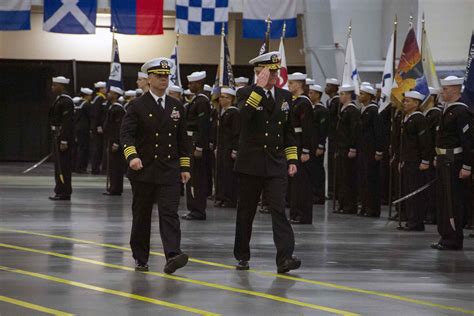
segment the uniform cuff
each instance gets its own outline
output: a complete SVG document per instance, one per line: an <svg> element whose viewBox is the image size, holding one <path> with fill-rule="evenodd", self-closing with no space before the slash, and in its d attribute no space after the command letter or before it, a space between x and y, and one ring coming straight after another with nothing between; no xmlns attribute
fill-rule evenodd
<svg viewBox="0 0 474 316"><path fill-rule="evenodd" d="M124 155L126 160L129 161L130 161L135 158L138 158L138 154L135 146L127 146L126 144L122 147L124 147Z"/></svg>
<svg viewBox="0 0 474 316"><path fill-rule="evenodd" d="M383 152L378 151L377 150L375 154L378 156L383 156Z"/></svg>
<svg viewBox="0 0 474 316"><path fill-rule="evenodd" d="M467 171L471 171L472 169L472 167L467 165L463 165L462 168L463 169Z"/></svg>
<svg viewBox="0 0 474 316"><path fill-rule="evenodd" d="M180 168L181 172L189 172L190 168L190 157L181 157L179 158L180 162Z"/></svg>
<svg viewBox="0 0 474 316"><path fill-rule="evenodd" d="M422 159L421 164L429 165L429 161L427 160L423 160Z"/></svg>
<svg viewBox="0 0 474 316"><path fill-rule="evenodd" d="M66 141L60 141L61 144L66 145L69 143Z"/></svg>
<svg viewBox="0 0 474 316"><path fill-rule="evenodd" d="M305 148L303 148L302 151L302 153L307 154L311 153L310 152L310 150Z"/></svg>
<svg viewBox="0 0 474 316"><path fill-rule="evenodd" d="M356 153L357 153L357 150L353 148L351 148L350 147L349 152Z"/></svg>
<svg viewBox="0 0 474 316"><path fill-rule="evenodd" d="M202 152L203 150L203 148L199 147L195 147L195 150L200 151Z"/></svg>

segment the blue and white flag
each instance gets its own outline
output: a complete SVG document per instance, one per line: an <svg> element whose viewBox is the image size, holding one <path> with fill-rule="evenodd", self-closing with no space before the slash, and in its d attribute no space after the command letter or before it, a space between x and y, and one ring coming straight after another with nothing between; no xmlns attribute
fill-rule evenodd
<svg viewBox="0 0 474 316"><path fill-rule="evenodd" d="M97 0L44 0L44 19L43 30L45 31L58 33L81 34L94 34L96 25Z"/></svg>
<svg viewBox="0 0 474 316"><path fill-rule="evenodd" d="M122 70L120 62L119 54L118 43L116 39L113 40L112 53L112 59L110 69L110 75L109 75L107 87L114 86L123 89L122 74Z"/></svg>
<svg viewBox="0 0 474 316"><path fill-rule="evenodd" d="M465 76L464 85L464 89L462 95L462 100L468 105L472 112L474 112L474 68L473 64L474 58L474 33L473 31L471 38L469 49L466 72Z"/></svg>
<svg viewBox="0 0 474 316"><path fill-rule="evenodd" d="M344 67L343 72L343 76L342 85L350 85L354 86L354 91L356 95L359 95L360 87L360 80L358 71L356 63L356 59L352 41L352 37L349 36L347 44Z"/></svg>
<svg viewBox="0 0 474 316"><path fill-rule="evenodd" d="M381 97L379 107L379 112L382 112L391 101L391 93L393 85L393 81L394 75L393 76L394 54L394 34L392 34L385 61L384 72L382 76L382 80Z"/></svg>
<svg viewBox="0 0 474 316"><path fill-rule="evenodd" d="M267 25L266 21L269 17L272 21L270 28L270 38L274 39L278 39L282 37L283 24L286 22L286 27L285 38L293 37L297 37L297 20L296 1L292 0L244 0L243 5L243 37L246 38L263 39L267 30Z"/></svg>
<svg viewBox="0 0 474 316"><path fill-rule="evenodd" d="M223 25L227 33L228 21L228 0L176 0L176 31L182 34L197 35L220 35Z"/></svg>
<svg viewBox="0 0 474 316"><path fill-rule="evenodd" d="M31 28L30 24L31 4L31 0L2 0L0 3L0 31L28 30Z"/></svg>
<svg viewBox="0 0 474 316"><path fill-rule="evenodd" d="M178 51L179 45L177 40L170 58L173 62L173 64L171 68L170 85L174 85L181 86L180 73L179 62L178 55Z"/></svg>

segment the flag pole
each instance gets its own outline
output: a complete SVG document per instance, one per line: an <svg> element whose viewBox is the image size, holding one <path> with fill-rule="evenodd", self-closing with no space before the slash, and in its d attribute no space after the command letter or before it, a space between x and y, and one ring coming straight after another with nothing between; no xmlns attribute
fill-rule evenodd
<svg viewBox="0 0 474 316"><path fill-rule="evenodd" d="M266 20L267 26L267 30L265 36L265 53L266 53L270 51L269 47L270 43L270 38L271 24L272 22L269 14Z"/></svg>
<svg viewBox="0 0 474 316"><path fill-rule="evenodd" d="M394 104L390 104L391 107L390 112L390 122L391 120L390 129L390 133L389 156L389 183L388 194L389 212L388 217L391 218L392 213L393 199L392 195L393 177L393 173L392 158L394 154L393 151L393 139L394 123L395 109L393 105ZM396 50L397 32L398 18L395 14L394 23L394 31L393 35L394 39L393 51L392 70L393 77L392 86L395 79L396 65Z"/></svg>

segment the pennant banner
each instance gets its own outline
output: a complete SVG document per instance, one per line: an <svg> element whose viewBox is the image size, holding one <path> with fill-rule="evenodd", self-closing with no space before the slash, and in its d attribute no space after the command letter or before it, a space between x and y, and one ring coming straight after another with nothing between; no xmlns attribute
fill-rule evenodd
<svg viewBox="0 0 474 316"><path fill-rule="evenodd" d="M287 85L288 78L288 74L286 60L285 50L284 45L284 40L282 36L280 43L279 50L281 61L281 67L278 72L278 78L277 87L282 88L288 90L288 83Z"/></svg>
<svg viewBox="0 0 474 316"><path fill-rule="evenodd" d="M244 0L243 5L243 38L249 38L260 39L264 38L267 30L267 25L266 21L269 16L272 22L270 28L270 38L275 39L282 37L283 26L286 22L286 28L285 37L297 37L297 20L296 1L290 0Z"/></svg>
<svg viewBox="0 0 474 316"><path fill-rule="evenodd" d="M353 85L355 94L359 96L359 92L360 80L359 75L356 63L356 59L351 36L349 36L347 44L343 74L342 85Z"/></svg>
<svg viewBox="0 0 474 316"><path fill-rule="evenodd" d="M404 93L413 90L417 91L426 96L430 95L427 82L423 69L423 65L421 55L413 28L411 28L408 33L405 41L397 70L395 74L395 80L394 87L392 91L392 95L398 102L402 103Z"/></svg>
<svg viewBox="0 0 474 316"><path fill-rule="evenodd" d="M96 25L97 0L44 0L44 19L43 30L49 32L76 34L94 34Z"/></svg>
<svg viewBox="0 0 474 316"><path fill-rule="evenodd" d="M5 31L28 30L31 28L30 22L31 10L31 0L2 0L0 3L0 31Z"/></svg>
<svg viewBox="0 0 474 316"><path fill-rule="evenodd" d="M163 0L112 0L111 5L112 27L115 27L115 31L118 33L144 35L156 35L163 34Z"/></svg>
<svg viewBox="0 0 474 316"><path fill-rule="evenodd" d="M178 43L177 41L174 47L172 55L170 57L171 60L173 60L173 64L171 68L170 85L175 84L173 85L181 86L180 73L179 63L178 54Z"/></svg>
<svg viewBox="0 0 474 316"><path fill-rule="evenodd" d="M118 43L116 39L113 40L112 59L110 69L110 74L108 80L108 87L113 86L118 87L123 89L122 76L122 70L120 62L119 54Z"/></svg>
<svg viewBox="0 0 474 316"><path fill-rule="evenodd" d="M424 73L429 87L437 89L441 87L439 79L436 71L435 66L431 52L431 49L428 40L426 30L424 30L422 34L422 61Z"/></svg>

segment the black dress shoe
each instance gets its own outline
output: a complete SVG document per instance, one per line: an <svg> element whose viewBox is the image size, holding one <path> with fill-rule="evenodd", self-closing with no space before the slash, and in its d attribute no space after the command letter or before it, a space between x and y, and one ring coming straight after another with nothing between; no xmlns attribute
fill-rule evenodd
<svg viewBox="0 0 474 316"><path fill-rule="evenodd" d="M185 220L206 220L206 217L204 216L198 216L191 214L193 213L189 213L187 214L182 216L181 218Z"/></svg>
<svg viewBox="0 0 474 316"><path fill-rule="evenodd" d="M108 196L121 196L121 193L114 193L108 192L104 192L101 194Z"/></svg>
<svg viewBox="0 0 474 316"><path fill-rule="evenodd" d="M65 201L69 201L71 199L70 196L62 196L56 195L48 198L51 200L56 201L60 201L64 200Z"/></svg>
<svg viewBox="0 0 474 316"><path fill-rule="evenodd" d="M175 272L176 270L181 268L185 266L187 264L189 257L185 254L183 253L168 259L166 264L164 268L164 272L167 274L171 274Z"/></svg>
<svg viewBox="0 0 474 316"><path fill-rule="evenodd" d="M237 271L238 270L249 270L249 265L248 261L242 260L240 260L236 266L235 265Z"/></svg>
<svg viewBox="0 0 474 316"><path fill-rule="evenodd" d="M434 243L429 246L433 249L442 250L462 250L462 247L448 247L440 243Z"/></svg>
<svg viewBox="0 0 474 316"><path fill-rule="evenodd" d="M140 262L137 260L135 260L135 271L145 272L149 271L149 266L145 263Z"/></svg>
<svg viewBox="0 0 474 316"><path fill-rule="evenodd" d="M259 211L261 214L270 214L270 210L268 208L264 207L262 208L260 208Z"/></svg>
<svg viewBox="0 0 474 316"><path fill-rule="evenodd" d="M283 263L283 264L277 267L277 272L280 274L289 272L290 270L294 270L298 269L301 265L301 260L294 256L290 259L286 259Z"/></svg>

